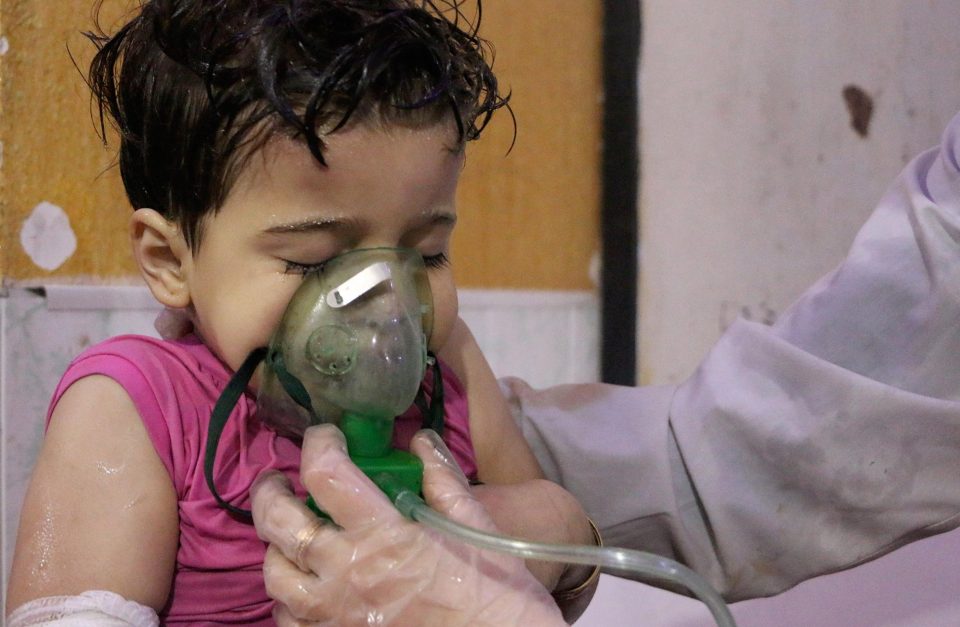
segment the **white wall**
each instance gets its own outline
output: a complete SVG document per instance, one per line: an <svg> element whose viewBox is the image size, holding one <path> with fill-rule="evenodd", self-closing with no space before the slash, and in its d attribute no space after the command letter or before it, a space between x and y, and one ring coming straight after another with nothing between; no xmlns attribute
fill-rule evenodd
<svg viewBox="0 0 960 627"><path fill-rule="evenodd" d="M842 257L857 230L896 173L915 154L937 142L939 134L960 103L960 5L954 0L647 0L642 2L644 28L641 75L641 313L639 357L645 382L680 381L689 374L729 321L743 313L757 320L772 319L819 276L831 269ZM875 110L867 137L861 137L851 127L841 90L852 83L871 95Z"/></svg>

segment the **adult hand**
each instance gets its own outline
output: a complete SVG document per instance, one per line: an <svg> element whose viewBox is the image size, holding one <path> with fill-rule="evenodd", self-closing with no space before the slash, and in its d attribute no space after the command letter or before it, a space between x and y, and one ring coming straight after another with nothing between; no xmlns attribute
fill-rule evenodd
<svg viewBox="0 0 960 627"><path fill-rule="evenodd" d="M270 543L264 563L264 573L268 594L278 602L273 615L279 625L333 624L338 625L498 625L566 625L548 591L534 579L520 559L477 549L403 518L385 496L348 458L342 434L330 424L307 430L302 453L301 480L316 502L339 526L318 519L292 492L282 474L271 471L261 476L252 489L254 522L261 538ZM421 432L413 439L410 449L424 461L424 495L431 507L454 520L476 528L497 532L484 507L471 494L465 479L441 440L431 432Z"/></svg>

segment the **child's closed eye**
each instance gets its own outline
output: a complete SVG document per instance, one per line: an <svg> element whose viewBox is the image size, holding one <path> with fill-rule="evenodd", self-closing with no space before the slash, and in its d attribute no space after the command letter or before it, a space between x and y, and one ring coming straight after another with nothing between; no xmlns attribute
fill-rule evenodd
<svg viewBox="0 0 960 627"><path fill-rule="evenodd" d="M440 253L436 255L423 256L424 265L428 268L441 268L449 266L450 262L448 256L444 253Z"/></svg>
<svg viewBox="0 0 960 627"><path fill-rule="evenodd" d="M287 259L283 259L285 266L284 272L288 274L295 274L306 275L315 272L321 271L329 260L325 260L314 263L303 263ZM446 253L440 253L435 255L423 256L424 265L428 268L441 268L449 266L450 261Z"/></svg>
<svg viewBox="0 0 960 627"><path fill-rule="evenodd" d="M328 260L324 260L316 263L302 263L291 260L284 259L285 267L284 273L289 274L296 274L305 275L322 270Z"/></svg>

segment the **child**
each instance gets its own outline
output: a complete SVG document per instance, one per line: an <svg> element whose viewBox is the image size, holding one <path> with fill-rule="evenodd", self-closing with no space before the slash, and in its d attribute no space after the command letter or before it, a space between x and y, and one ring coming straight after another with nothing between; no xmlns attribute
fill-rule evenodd
<svg viewBox="0 0 960 627"><path fill-rule="evenodd" d="M134 624L156 611L164 624L272 623L261 571L265 548L252 525L218 506L203 477L203 457L211 411L226 383L253 350L265 346L303 276L341 253L360 248L403 247L417 250L426 262L435 307L431 347L443 362L447 413L444 438L466 473L487 484L517 483L542 477L470 333L457 317L457 300L447 256L456 214L454 199L466 141L477 138L493 111L505 105L474 30L467 30L457 3L410 0L145 0L134 18L111 37L93 36L100 49L91 66L89 81L100 105L120 130L120 169L134 211L130 231L134 254L147 285L161 304L187 314L193 332L173 341L123 335L87 350L69 367L52 400L47 434L24 505L7 607L76 604L115 616L129 610ZM221 434L213 480L220 495L234 506L249 508L249 489L259 472L282 470L296 485L300 453L296 443L259 424L256 414L256 376ZM593 537L581 510L571 507L549 540L590 544ZM399 432L409 435L422 420L415 408L398 420ZM539 575L550 586L557 585L558 571ZM573 570L569 587L576 587L584 569Z"/></svg>

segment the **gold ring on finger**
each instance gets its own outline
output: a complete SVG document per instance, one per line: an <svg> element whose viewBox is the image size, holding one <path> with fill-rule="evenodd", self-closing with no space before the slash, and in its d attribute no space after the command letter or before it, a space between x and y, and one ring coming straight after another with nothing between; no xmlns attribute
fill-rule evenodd
<svg viewBox="0 0 960 627"><path fill-rule="evenodd" d="M310 524L304 527L298 531L295 537L296 541L294 556L294 560L299 569L304 572L310 572L310 568L303 561L307 550L325 523L322 519L317 518Z"/></svg>

